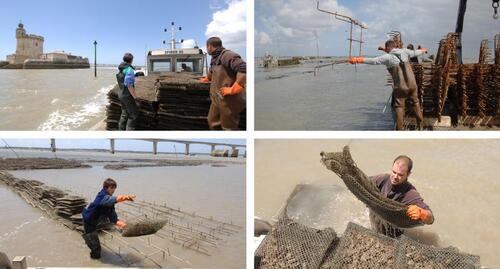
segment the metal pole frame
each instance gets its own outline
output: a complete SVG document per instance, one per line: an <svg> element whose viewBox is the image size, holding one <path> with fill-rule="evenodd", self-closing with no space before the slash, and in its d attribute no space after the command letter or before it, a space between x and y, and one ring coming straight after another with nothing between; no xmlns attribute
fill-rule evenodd
<svg viewBox="0 0 500 269"><path fill-rule="evenodd" d="M94 44L94 53L95 51L94 56L94 76L97 77L97 41L95 40L93 44Z"/></svg>
<svg viewBox="0 0 500 269"><path fill-rule="evenodd" d="M325 10L320 8L319 0L317 2L317 10L334 16L335 19L346 22L350 24L350 31L348 41L349 39L349 57L353 56L352 55L352 42L358 42L360 47L359 52L359 56L361 56L362 48L362 43L364 43L363 38L363 32L362 34L363 29L367 29L367 27L357 20L345 15L343 15L337 12L333 12ZM352 36L353 25L358 26L360 27L360 31L361 31L359 40L353 39Z"/></svg>

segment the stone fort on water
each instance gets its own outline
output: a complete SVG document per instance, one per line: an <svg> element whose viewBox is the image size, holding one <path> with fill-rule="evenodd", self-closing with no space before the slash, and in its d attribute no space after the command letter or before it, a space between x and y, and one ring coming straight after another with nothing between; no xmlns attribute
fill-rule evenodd
<svg viewBox="0 0 500 269"><path fill-rule="evenodd" d="M15 54L7 55L6 61L0 61L0 69L58 69L81 68L90 68L88 59L81 56L77 56L66 53L63 51L56 51L48 53L43 52L44 37L31 34L27 34L23 24L19 22L16 32L17 45Z"/></svg>

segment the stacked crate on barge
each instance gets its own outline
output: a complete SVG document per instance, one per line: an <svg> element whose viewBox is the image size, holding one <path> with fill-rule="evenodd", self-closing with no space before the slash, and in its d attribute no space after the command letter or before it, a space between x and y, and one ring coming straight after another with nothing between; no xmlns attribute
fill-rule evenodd
<svg viewBox="0 0 500 269"><path fill-rule="evenodd" d="M201 77L190 74L175 74L173 75L152 75L145 77L138 77L136 81L136 90L138 97L137 101L139 112L138 124L137 129L142 130L208 130L207 116L210 106L210 84L206 83L201 83L197 80ZM117 130L121 112L121 105L118 96L118 89L116 85L108 94L109 103L106 114L106 126L107 130ZM246 129L246 110L241 113L240 129Z"/></svg>

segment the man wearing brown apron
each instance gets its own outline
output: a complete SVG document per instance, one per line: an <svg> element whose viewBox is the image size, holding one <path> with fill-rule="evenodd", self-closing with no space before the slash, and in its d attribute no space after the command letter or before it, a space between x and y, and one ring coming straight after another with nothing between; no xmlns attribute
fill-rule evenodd
<svg viewBox="0 0 500 269"><path fill-rule="evenodd" d="M408 156L401 155L394 160L391 172L387 174L383 174L371 177L370 178L383 195L388 198L409 206L406 213L408 217L414 220L418 220L423 224L432 224L434 221L434 217L430 208L424 201L414 186L408 182L408 177L410 176L413 162ZM370 218L372 229L378 232L391 237L399 237L404 231L383 220L381 217L377 216L374 212L370 211Z"/></svg>
<svg viewBox="0 0 500 269"><path fill-rule="evenodd" d="M207 77L200 79L201 82L210 83L210 92L211 104L208 116L208 125L211 130L239 130L240 113L246 108L245 88L246 80L246 62L241 59L240 55L224 48L221 39L217 37L212 37L207 40L206 46L208 53L212 57Z"/></svg>
<svg viewBox="0 0 500 269"><path fill-rule="evenodd" d="M417 129L422 130L423 128L423 117L418 96L417 87L415 77L409 62L409 57L416 57L425 53L427 53L427 49L412 50L406 49L397 49L394 40L388 40L385 45L385 48L381 48L387 53L375 58L352 57L347 61L352 64L362 63L375 65L380 64L385 64L393 80L393 87L392 102L395 115L395 130L403 130L404 126L405 107L406 99L410 98L412 100L413 110L415 116Z"/></svg>

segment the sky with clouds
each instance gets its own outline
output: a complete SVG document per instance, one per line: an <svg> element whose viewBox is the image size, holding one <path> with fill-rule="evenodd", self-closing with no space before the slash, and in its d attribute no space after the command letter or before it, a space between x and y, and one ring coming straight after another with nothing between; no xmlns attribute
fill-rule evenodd
<svg viewBox="0 0 500 269"><path fill-rule="evenodd" d="M134 62L139 65L144 63L145 51L164 47L163 40L169 41L170 36L169 32L165 33L164 28L170 29L170 25L172 21L182 28L175 38L185 40L184 47L191 47L195 44L204 49L206 39L211 36L219 36L227 48L235 51L246 58L246 0L185 0L181 1L149 0L136 1L132 0L88 0L84 1L52 0L39 1L35 0L25 0L21 1L3 1L0 19L0 61L4 60L6 56L15 52L16 48L15 30L21 19L28 34L42 35L45 39L44 46L44 52L60 50L87 57L93 63L94 51L93 41L98 40L98 63L109 64L119 64L124 52L132 52L135 57Z"/></svg>
<svg viewBox="0 0 500 269"><path fill-rule="evenodd" d="M210 4L211 9L215 11L212 16L212 21L206 26L205 37L216 36L222 37L223 44L226 48L239 52L242 56L246 56L246 29L247 27L246 22L247 4L246 0L236 0L228 1L212 0Z"/></svg>
<svg viewBox="0 0 500 269"><path fill-rule="evenodd" d="M349 24L335 19L331 15L321 12L316 9L317 0L255 0L255 56L263 56L266 52L276 55L286 56L297 55L316 55L316 37L317 35L321 55L347 56L348 52L348 34ZM386 33L392 30L398 30L402 32L404 44L419 44L430 49L430 53L435 53L437 49L439 40L448 33L455 30L458 8L458 0L421 0L417 1L401 0L320 0L320 7L326 10L333 11L350 16L360 21L369 28L362 33L366 42L363 47L363 55L380 55L376 48L385 42L388 38ZM494 35L500 32L500 20L492 19L493 11L491 0L468 0L467 9L464 22L463 39L463 49L464 57L471 58L477 57L481 39L487 39L492 40ZM358 52L360 46L353 43L353 51ZM354 38L359 38L359 31L354 31Z"/></svg>

